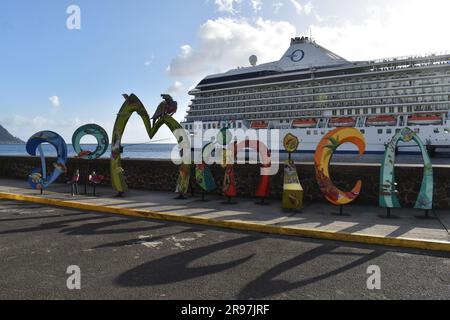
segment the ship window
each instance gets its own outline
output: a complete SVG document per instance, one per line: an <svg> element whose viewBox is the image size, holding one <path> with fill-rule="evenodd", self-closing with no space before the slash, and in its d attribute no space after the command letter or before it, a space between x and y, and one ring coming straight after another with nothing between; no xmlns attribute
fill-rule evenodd
<svg viewBox="0 0 450 320"><path fill-rule="evenodd" d="M365 129L361 129L360 132L363 134L365 134Z"/></svg>
<svg viewBox="0 0 450 320"><path fill-rule="evenodd" d="M307 132L307 135L311 135L311 131L309 129Z"/></svg>
<svg viewBox="0 0 450 320"><path fill-rule="evenodd" d="M378 134L382 134L383 133L383 129L378 129Z"/></svg>
<svg viewBox="0 0 450 320"><path fill-rule="evenodd" d="M242 123L240 121L238 124L238 128L242 128Z"/></svg>
<svg viewBox="0 0 450 320"><path fill-rule="evenodd" d="M440 132L439 128L435 128L434 131L434 133L439 134Z"/></svg>
<svg viewBox="0 0 450 320"><path fill-rule="evenodd" d="M392 130L391 129L387 129L386 132L388 134L392 134Z"/></svg>
<svg viewBox="0 0 450 320"><path fill-rule="evenodd" d="M415 128L414 131L415 133L419 134L420 132L420 128Z"/></svg>
<svg viewBox="0 0 450 320"><path fill-rule="evenodd" d="M318 135L318 131L316 129L314 132L314 135Z"/></svg>

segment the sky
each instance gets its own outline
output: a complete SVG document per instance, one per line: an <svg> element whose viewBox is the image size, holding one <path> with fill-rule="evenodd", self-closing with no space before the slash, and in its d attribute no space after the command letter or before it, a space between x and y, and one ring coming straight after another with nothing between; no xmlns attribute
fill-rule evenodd
<svg viewBox="0 0 450 320"><path fill-rule="evenodd" d="M151 115L161 100L160 93L170 93L179 104L176 120L183 121L191 98L187 92L206 76L249 64L249 55L258 55L258 64L278 60L288 48L291 37L311 34L317 43L351 61L450 51L450 37L446 34L450 27L450 0L274 0L113 0L3 0L0 10L0 123L14 135L26 141L33 134L42 130L57 131L69 143L76 128L88 123L97 123L111 133L117 113L123 102L122 93L135 93L142 101ZM144 143L150 141L137 114L133 116L122 140L126 143ZM152 141L158 142L173 142L167 129L163 129ZM73 20L73 4L79 9L79 20ZM89 137L82 142L92 142Z"/></svg>

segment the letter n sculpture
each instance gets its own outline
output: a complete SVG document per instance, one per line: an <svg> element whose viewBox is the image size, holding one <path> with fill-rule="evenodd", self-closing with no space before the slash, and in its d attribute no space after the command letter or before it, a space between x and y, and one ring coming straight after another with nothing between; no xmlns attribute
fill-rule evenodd
<svg viewBox="0 0 450 320"><path fill-rule="evenodd" d="M420 192L414 207L415 209L424 210L427 212L433 208L433 194L434 188L433 183L433 170L431 161L427 152L426 148L421 140L415 132L408 128L405 128L396 134L387 146L386 149L380 173L380 192L379 203L380 207L388 209L388 217L390 214L390 208L401 208L397 195L395 176L394 172L396 148L400 141L407 143L413 141L415 141L421 150L424 162L424 173Z"/></svg>

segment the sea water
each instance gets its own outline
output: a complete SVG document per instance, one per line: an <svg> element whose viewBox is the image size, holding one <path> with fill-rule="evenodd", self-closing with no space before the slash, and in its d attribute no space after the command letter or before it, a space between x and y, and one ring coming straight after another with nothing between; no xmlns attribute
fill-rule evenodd
<svg viewBox="0 0 450 320"><path fill-rule="evenodd" d="M177 150L176 144L161 144L151 143L149 144L125 144L122 159L130 158L131 159L157 159L170 160L174 149ZM335 154L333 157L333 162L358 163L381 163L383 156L382 154L376 154L364 155L359 161L357 155L341 154ZM0 156L29 156L25 149L25 145L0 145ZM396 164L422 164L422 157L419 155L400 155L397 156ZM441 164L450 165L450 153L438 153L436 157L432 159L433 164ZM292 158L297 162L314 162L314 154L295 153ZM56 156L55 148L47 144L42 144L46 156ZM97 146L93 144L85 144L81 146L83 150L94 150ZM73 149L72 145L68 145L68 157L75 157L76 153ZM102 158L110 158L110 147ZM287 154L280 154L280 161L287 159Z"/></svg>

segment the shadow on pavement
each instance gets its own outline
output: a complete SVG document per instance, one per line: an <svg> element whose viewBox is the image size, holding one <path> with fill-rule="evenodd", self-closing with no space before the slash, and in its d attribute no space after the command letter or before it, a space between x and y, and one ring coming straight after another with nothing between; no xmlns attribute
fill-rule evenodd
<svg viewBox="0 0 450 320"><path fill-rule="evenodd" d="M222 250L229 249L244 244L254 242L261 238L254 236L246 236L241 238L226 241L186 251L172 255L153 261L148 262L122 274L116 279L116 283L122 286L129 287L141 287L155 285L159 285L183 281L225 271L225 270L233 268L250 260L256 254L252 254L245 257L224 263L206 266L196 267L189 267L190 264L196 260Z"/></svg>

